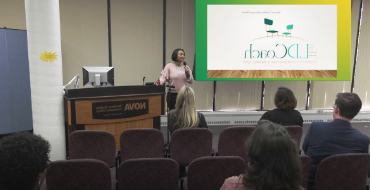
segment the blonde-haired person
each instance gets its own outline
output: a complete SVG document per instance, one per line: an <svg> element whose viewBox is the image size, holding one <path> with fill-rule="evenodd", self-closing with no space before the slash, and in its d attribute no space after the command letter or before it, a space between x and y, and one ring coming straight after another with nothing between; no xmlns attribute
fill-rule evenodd
<svg viewBox="0 0 370 190"><path fill-rule="evenodd" d="M193 89L189 87L185 86L179 90L176 102L175 109L171 110L169 114L170 114L170 125L169 129L172 134L175 130L182 128L208 128L204 115L196 111L195 99L195 95Z"/></svg>

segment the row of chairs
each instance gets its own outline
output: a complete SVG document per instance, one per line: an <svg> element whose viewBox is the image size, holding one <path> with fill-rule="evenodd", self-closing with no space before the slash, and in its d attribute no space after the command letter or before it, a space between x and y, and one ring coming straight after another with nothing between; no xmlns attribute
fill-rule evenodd
<svg viewBox="0 0 370 190"><path fill-rule="evenodd" d="M235 127L228 127L220 134L218 147L212 147L212 132L207 129L196 129L176 130L171 136L170 148L167 153L164 150L164 139L162 133L155 129L130 129L123 132L120 137L120 154L116 150L114 136L110 133L106 131L74 131L69 137L69 157L72 159L87 158L92 158L104 161L111 167L115 167L115 160L119 154L120 163L128 159L139 158L151 158L170 157L177 161L181 165L187 165L196 158L213 154L221 156L239 156L247 161L248 159L244 146L245 140L251 135L255 128L254 126L239 126ZM302 133L302 128L299 126L286 126L287 130L291 133L292 137L296 142L299 150Z"/></svg>
<svg viewBox="0 0 370 190"><path fill-rule="evenodd" d="M179 190L179 166L175 160L168 158L138 158L127 160L121 163L118 169L118 176L117 180L111 180L109 166L101 161L93 159L87 159L65 160L53 162L46 174L46 179L47 189L56 190L72 189L107 190L113 189L124 190L142 190L146 189L159 190ZM333 189L338 190L364 190L366 186L367 173L370 159L369 154L361 154L342 154L330 156L326 158L319 164L316 175L315 182L315 190L329 190ZM244 173L245 162L242 158L234 156L208 156L206 157L198 158L191 162L188 169L188 175L182 179L185 183L185 190L219 190L227 177L238 176ZM302 167L302 181L301 185L307 190L307 184L311 161L309 157L301 155Z"/></svg>
<svg viewBox="0 0 370 190"><path fill-rule="evenodd" d="M74 131L69 137L69 159L82 159L86 158L97 159L107 163L110 168L115 167L117 172L119 164L128 159L143 158L161 158L165 157L174 159L179 164L180 170L180 177L186 176L186 172L185 168L194 160L201 157L213 155L220 156L238 156L247 161L249 160L243 145L246 139L251 135L255 128L254 126L239 126L235 127L229 127L222 132L219 140L218 147L212 147L212 141L213 135L210 130L202 128L176 130L171 136L169 147L164 148L164 139L162 133L155 129L131 129L123 131L120 137L120 150L116 152L114 135L106 131ZM297 143L299 144L303 129L299 126L286 126L289 131L299 131L298 135L294 135L298 137ZM182 188L183 183L180 184ZM299 145L296 147L299 149Z"/></svg>
<svg viewBox="0 0 370 190"><path fill-rule="evenodd" d="M46 181L47 189L57 190L74 189L105 190L115 189L122 190L143 190L147 189L156 190L179 190L179 166L175 160L168 158L138 158L127 160L121 163L118 169L117 180L110 180L110 171L108 165L98 160L90 159L83 159L56 161L49 167L46 177ZM244 172L245 161L239 157L216 157L210 156L196 159L190 165L188 171L188 176L185 180L187 189L201 190L208 189L219 189L226 178L233 176L238 176Z"/></svg>
<svg viewBox="0 0 370 190"><path fill-rule="evenodd" d="M170 152L166 152L164 157L163 145L164 147L163 135L158 130L152 129L134 129L124 131L120 137L120 142L121 146L120 151L120 163L130 159L141 158L157 158L170 157L177 162L180 167L187 166L194 160L198 158L210 155L212 143L212 133L207 129L193 129L177 130L171 135ZM117 155L115 148L114 136L108 132L102 131L76 131L71 134L69 138L70 159L92 158L104 161L111 167L115 167ZM241 126L239 127L230 127L224 130L220 135L218 147L213 147L218 156L238 156L248 161L243 144L256 127L250 126ZM302 128L299 126L285 126L293 138L297 143L297 147L299 150L302 134ZM303 178L308 180L308 176ZM305 186L306 182L301 184Z"/></svg>
<svg viewBox="0 0 370 190"><path fill-rule="evenodd" d="M255 128L255 126L237 126L233 127L229 127L222 131L219 137L218 147L213 147L213 151L218 155L223 156L239 156L243 158L247 161L248 159L244 145L246 140L253 132ZM297 125L292 125L294 126L285 126L286 129L289 133L294 141L296 142L298 151L300 148L300 144L302 136L302 127L301 127Z"/></svg>

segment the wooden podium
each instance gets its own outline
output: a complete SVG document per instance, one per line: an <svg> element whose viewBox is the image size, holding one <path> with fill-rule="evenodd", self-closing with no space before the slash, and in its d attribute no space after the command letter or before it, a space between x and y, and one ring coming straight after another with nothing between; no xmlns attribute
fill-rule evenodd
<svg viewBox="0 0 370 190"><path fill-rule="evenodd" d="M116 144L116 148L120 149L120 136L123 131L127 129L138 128L156 128L160 130L160 115L164 114L165 110L164 106L165 90L165 86L119 86L115 87L90 88L74 89L65 90L64 101L64 110L66 131L67 151L68 149L68 138L69 134L76 130L107 130L115 136Z"/></svg>

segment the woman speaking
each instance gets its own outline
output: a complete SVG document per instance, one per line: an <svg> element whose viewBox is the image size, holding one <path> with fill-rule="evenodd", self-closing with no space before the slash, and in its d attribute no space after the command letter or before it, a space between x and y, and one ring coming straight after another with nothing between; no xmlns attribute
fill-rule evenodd
<svg viewBox="0 0 370 190"><path fill-rule="evenodd" d="M155 83L156 86L165 84L167 80L169 85L174 86L174 88L171 88L171 92L167 94L167 104L169 105L170 109L171 110L175 108L176 101L178 92L182 87L187 85L187 83L192 84L194 79L193 78L192 73L189 67L187 65L186 67L186 62L184 62L185 56L185 50L179 48L174 50L171 57L173 61L172 63L168 63L162 71L160 77ZM169 103L169 99L170 97L170 101Z"/></svg>

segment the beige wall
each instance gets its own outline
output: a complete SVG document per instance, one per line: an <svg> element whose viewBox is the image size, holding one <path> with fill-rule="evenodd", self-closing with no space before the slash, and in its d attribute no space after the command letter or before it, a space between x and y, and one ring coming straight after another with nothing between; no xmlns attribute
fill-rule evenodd
<svg viewBox="0 0 370 190"><path fill-rule="evenodd" d="M25 7L25 5L24 0L0 0L0 28L7 27L7 28L16 29L20 29L25 30L26 28Z"/></svg>
<svg viewBox="0 0 370 190"><path fill-rule="evenodd" d="M108 66L108 40L107 17L107 0L60 0L60 10L61 30L62 50L63 72L63 83L66 84L74 75L79 74L82 78L82 66ZM0 0L0 27L5 27L15 29L26 29L25 7L24 0ZM80 82L80 87L82 87L82 79Z"/></svg>
<svg viewBox="0 0 370 190"><path fill-rule="evenodd" d="M217 111L234 110L260 110L261 99L262 87L262 81L218 81L216 87L216 98L215 107Z"/></svg>
<svg viewBox="0 0 370 190"><path fill-rule="evenodd" d="M351 81L313 81L311 87L311 94L309 108L310 109L332 108L332 104L334 103L337 93L342 92L351 92ZM357 34L360 5L361 0L353 0L351 15L351 72L354 64L355 57ZM352 77L352 71L351 74Z"/></svg>
<svg viewBox="0 0 370 190"><path fill-rule="evenodd" d="M340 92L350 92L350 88L351 82L349 81L315 81L311 83L311 94L309 102L309 109L315 109L332 108L332 104L334 103L336 98L336 94Z"/></svg>
<svg viewBox="0 0 370 190"><path fill-rule="evenodd" d="M173 50L177 48L181 48L185 50L186 54L186 60L185 60L191 69L194 61L195 49L195 0L167 0L166 5L167 5L166 10L166 63L172 62L171 57Z"/></svg>
<svg viewBox="0 0 370 190"><path fill-rule="evenodd" d="M111 0L111 15L112 37L112 58L113 66L115 69L115 86L132 85L142 85L144 75L146 78L146 82L154 82L160 75L162 69L163 59L163 0L139 0L135 1L131 0Z"/></svg>
<svg viewBox="0 0 370 190"><path fill-rule="evenodd" d="M82 89L82 66L109 66L108 53L108 32L107 9L107 0L60 0L60 15L62 48L63 70L63 83L66 84L78 73L81 78L79 85ZM72 84L69 88L73 88Z"/></svg>

